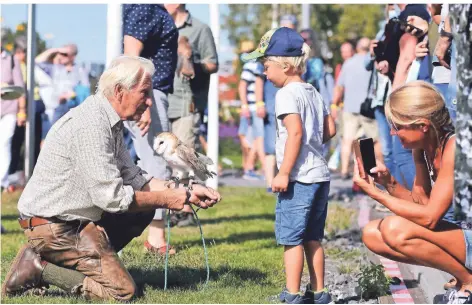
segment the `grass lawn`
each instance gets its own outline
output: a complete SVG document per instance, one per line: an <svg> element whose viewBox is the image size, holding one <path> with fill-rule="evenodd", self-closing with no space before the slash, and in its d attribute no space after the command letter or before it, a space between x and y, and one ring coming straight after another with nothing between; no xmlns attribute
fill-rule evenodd
<svg viewBox="0 0 472 305"><path fill-rule="evenodd" d="M143 246L146 233L131 242L124 250L123 261L144 294L133 301L137 303L270 303L269 297L279 294L284 283L284 277L282 255L283 249L277 246L273 234L275 198L266 194L264 189L234 188L225 187L220 190L224 199L215 209L201 210L198 214L202 221L205 238L207 242L210 266L210 283L204 290L203 284L206 277L206 272L202 247L198 228L171 228L171 244L177 247L178 253L169 260L169 289L164 292L164 259L145 253ZM9 232L1 237L1 278L2 282L18 249L27 240L17 222L16 203L20 193L3 196L2 212L2 223ZM24 296L4 299L1 303L84 303L85 299L68 297L56 288L50 288L47 296ZM327 221L332 224L328 231L349 228L349 221ZM353 216L352 210L344 211L335 205L331 204L336 213L329 213L328 219L335 218L340 214Z"/></svg>

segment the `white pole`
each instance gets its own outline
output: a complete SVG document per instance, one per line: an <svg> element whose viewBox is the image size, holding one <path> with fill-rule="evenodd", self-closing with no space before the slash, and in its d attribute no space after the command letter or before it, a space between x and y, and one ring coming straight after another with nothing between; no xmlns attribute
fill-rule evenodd
<svg viewBox="0 0 472 305"><path fill-rule="evenodd" d="M122 32L123 32L122 25L122 5L119 3L107 4L107 29L106 52L106 62L105 69L109 66L110 62L116 57L122 54L122 41L123 37ZM123 249L117 253L120 258L122 255Z"/></svg>
<svg viewBox="0 0 472 305"><path fill-rule="evenodd" d="M27 42L27 94L28 119L26 124L25 153L25 177L27 182L33 173L35 154L35 115L36 109L34 99L34 62L36 54L36 37L35 22L36 4L28 4Z"/></svg>
<svg viewBox="0 0 472 305"><path fill-rule="evenodd" d="M309 29L310 27L310 4L308 3L303 3L302 6L302 29Z"/></svg>
<svg viewBox="0 0 472 305"><path fill-rule="evenodd" d="M278 4L272 4L272 28L277 28L278 26Z"/></svg>
<svg viewBox="0 0 472 305"><path fill-rule="evenodd" d="M122 41L123 37L122 32L122 5L119 3L112 4L107 4L107 33L106 56L106 68L114 58L122 54Z"/></svg>
<svg viewBox="0 0 472 305"><path fill-rule="evenodd" d="M218 73L211 74L208 101L208 147L207 156L213 160L214 164L212 170L217 173L218 171L219 154L218 150L219 144L219 119L218 115L219 111L218 82ZM210 24L213 35L218 53L219 50L219 31L220 27L219 22L219 8L217 3L209 3L210 13ZM216 175L215 177L207 180L207 186L217 189L218 185L218 176Z"/></svg>

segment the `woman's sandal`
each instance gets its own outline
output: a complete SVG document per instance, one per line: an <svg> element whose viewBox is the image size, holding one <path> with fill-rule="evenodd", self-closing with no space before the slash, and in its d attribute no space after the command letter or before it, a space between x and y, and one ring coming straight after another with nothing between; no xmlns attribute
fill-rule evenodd
<svg viewBox="0 0 472 305"><path fill-rule="evenodd" d="M456 278L451 278L448 282L444 284L444 290L448 290L456 287L457 282Z"/></svg>
<svg viewBox="0 0 472 305"><path fill-rule="evenodd" d="M144 242L144 246L146 250L150 253L158 254L159 255L164 256L166 255L167 245L164 245L160 247L156 247L152 246L147 240ZM176 252L175 248L171 246L169 248L169 255L174 255Z"/></svg>

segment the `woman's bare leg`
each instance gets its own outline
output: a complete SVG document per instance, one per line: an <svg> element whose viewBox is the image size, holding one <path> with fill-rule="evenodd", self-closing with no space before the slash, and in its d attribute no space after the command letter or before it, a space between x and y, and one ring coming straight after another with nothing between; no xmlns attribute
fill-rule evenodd
<svg viewBox="0 0 472 305"><path fill-rule="evenodd" d="M419 263L406 256L401 253L394 250L389 246L386 243L383 239L380 230L380 225L383 219L378 219L370 222L365 226L362 232L362 240L368 249L377 254L386 258L399 262L418 265Z"/></svg>
<svg viewBox="0 0 472 305"><path fill-rule="evenodd" d="M451 274L458 280L458 286L462 287L462 290L472 288L472 273L465 266L466 252L466 248L462 230L458 227L450 223L443 221L440 222L434 231L416 224L399 216L391 216L384 219L380 225L380 231L383 239L389 247L418 263L422 265L442 270Z"/></svg>

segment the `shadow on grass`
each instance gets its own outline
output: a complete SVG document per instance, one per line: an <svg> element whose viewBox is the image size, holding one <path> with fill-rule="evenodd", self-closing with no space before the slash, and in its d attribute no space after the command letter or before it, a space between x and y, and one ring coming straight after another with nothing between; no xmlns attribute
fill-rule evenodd
<svg viewBox="0 0 472 305"><path fill-rule="evenodd" d="M209 224L217 224L223 222L236 222L250 220L275 220L275 215L273 214L258 214L254 215L234 216L227 216L209 219L204 219L200 220L200 221L202 225Z"/></svg>
<svg viewBox="0 0 472 305"><path fill-rule="evenodd" d="M218 281L218 287L233 287L234 283L251 282L256 282L260 284L267 278L267 274L254 269L229 267L230 266L222 266L215 269L210 267L210 282ZM201 289L197 286L206 280L206 268L192 268L181 266L171 266L168 270L168 289L176 288L181 289L196 290ZM148 285L156 289L163 289L165 280L164 267L153 269L145 269L134 267L127 269L135 281L138 288L138 296L142 296L144 291L144 286Z"/></svg>
<svg viewBox="0 0 472 305"><path fill-rule="evenodd" d="M258 231L256 232L249 232L236 234L232 234L227 237L223 238L211 238L205 237L205 241L207 245L212 244L218 245L223 243L238 244L246 241L259 240L270 239L274 239L274 247L276 246L275 241L275 232L270 232ZM176 243L176 246L185 247L189 247L202 245L201 239L196 240L186 241Z"/></svg>
<svg viewBox="0 0 472 305"><path fill-rule="evenodd" d="M19 217L19 215L17 214L8 214L6 215L2 215L0 218L2 221L5 220L13 220L17 221Z"/></svg>

